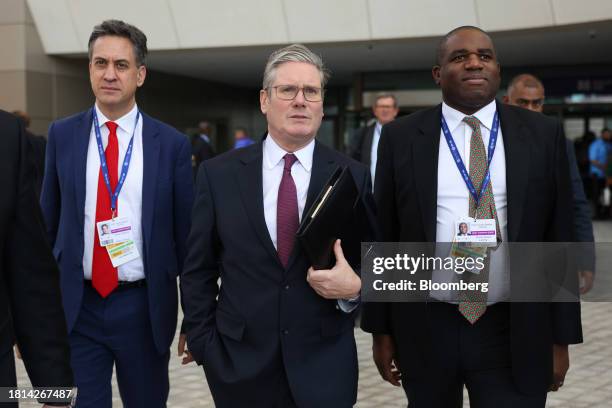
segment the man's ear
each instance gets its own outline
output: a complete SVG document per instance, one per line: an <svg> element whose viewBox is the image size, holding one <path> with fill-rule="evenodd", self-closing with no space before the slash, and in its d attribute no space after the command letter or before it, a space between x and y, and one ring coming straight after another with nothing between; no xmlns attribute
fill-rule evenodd
<svg viewBox="0 0 612 408"><path fill-rule="evenodd" d="M432 69L432 76L436 85L440 86L440 69L441 69L439 65L435 65Z"/></svg>
<svg viewBox="0 0 612 408"><path fill-rule="evenodd" d="M260 91L260 106L261 112L265 115L267 112L269 105L270 102L269 97L267 90L263 89L261 90Z"/></svg>
<svg viewBox="0 0 612 408"><path fill-rule="evenodd" d="M510 102L508 95L504 95L502 99L502 102L505 104L509 104Z"/></svg>
<svg viewBox="0 0 612 408"><path fill-rule="evenodd" d="M142 65L138 68L137 77L137 86L140 87L143 85L146 78L147 70L146 71L146 66Z"/></svg>

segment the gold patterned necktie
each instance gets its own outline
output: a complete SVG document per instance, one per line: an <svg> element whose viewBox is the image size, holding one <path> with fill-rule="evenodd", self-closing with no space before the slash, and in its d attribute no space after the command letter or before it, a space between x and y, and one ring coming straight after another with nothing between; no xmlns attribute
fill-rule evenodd
<svg viewBox="0 0 612 408"><path fill-rule="evenodd" d="M479 120L473 116L467 116L462 120L472 129L472 133L470 141L470 152L469 175L476 191L480 193L482 185L488 170L488 165L485 147L482 136ZM472 325L485 313L487 305L487 293L479 290L468 290L459 292L459 311ZM494 198L492 188L492 182L490 179L485 190L480 197L478 204L471 193L469 196L469 216L478 219L495 219L497 236L499 242L501 238ZM485 257L485 267L477 274L469 273L469 282L480 283L488 282L490 261L490 256Z"/></svg>

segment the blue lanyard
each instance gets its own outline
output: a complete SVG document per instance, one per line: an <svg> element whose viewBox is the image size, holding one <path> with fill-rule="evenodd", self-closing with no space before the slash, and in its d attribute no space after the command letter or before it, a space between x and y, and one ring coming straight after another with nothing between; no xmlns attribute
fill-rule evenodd
<svg viewBox="0 0 612 408"><path fill-rule="evenodd" d="M446 139L449 149L467 187L474 199L476 204L476 209L478 207L480 199L484 193L490 180L490 166L493 156L495 150L499 127L499 122L498 113L495 112L490 138L488 146L488 154L486 174L479 193L476 190L456 146L443 115L441 117L441 122L442 130Z"/></svg>
<svg viewBox="0 0 612 408"><path fill-rule="evenodd" d="M111 199L111 208L114 218L116 211L118 197L126 178L128 171L132 152L134 137L140 114L139 110L137 113L133 132L121 168L121 173L115 191L112 191L110 183L110 178L104 151L98 118L94 107L93 112L94 125L96 138L100 160L100 165L104 180Z"/></svg>

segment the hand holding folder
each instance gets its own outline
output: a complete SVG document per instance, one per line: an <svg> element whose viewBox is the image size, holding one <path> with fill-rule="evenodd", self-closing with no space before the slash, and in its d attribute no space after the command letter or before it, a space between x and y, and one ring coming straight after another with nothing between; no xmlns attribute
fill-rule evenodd
<svg viewBox="0 0 612 408"><path fill-rule="evenodd" d="M297 239L314 269L330 269L335 263L333 248L336 239L342 239L342 249L348 262L354 266L359 264L361 235L356 217L362 216L359 210L359 192L350 170L347 166L339 166L325 184L314 203L304 218L296 234Z"/></svg>

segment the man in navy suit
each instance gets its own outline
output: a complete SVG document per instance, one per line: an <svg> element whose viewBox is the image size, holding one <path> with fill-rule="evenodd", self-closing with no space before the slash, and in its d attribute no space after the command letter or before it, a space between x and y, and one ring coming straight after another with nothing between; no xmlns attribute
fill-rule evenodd
<svg viewBox="0 0 612 408"><path fill-rule="evenodd" d="M54 122L49 131L46 166L41 201L49 238L60 267L63 302L69 333L72 363L78 389L78 407L111 407L111 378L114 366L124 407L165 407L169 388L168 374L169 348L175 332L178 308L176 278L182 266L193 198L189 141L183 134L139 111L135 99L135 92L145 81L146 36L137 28L118 20L108 20L95 27L89 39L90 78L96 105L85 112ZM102 224L107 224L110 233L100 239Z"/></svg>
<svg viewBox="0 0 612 408"><path fill-rule="evenodd" d="M330 270L313 270L295 239L300 217L307 212L327 180L338 166L348 166L359 189L359 207L369 209L372 202L369 172L365 166L314 141L323 116L323 91L326 75L320 58L302 45L292 45L272 53L265 70L260 105L269 125L265 140L203 162L198 175L196 199L185 267L181 279L187 341L192 356L198 364L203 364L216 407L288 407L345 408L355 405L357 389L357 359L353 328L361 280L343 256L342 243L336 241L334 251L337 264ZM373 240L366 212L357 211L354 220L360 227L362 241Z"/></svg>

